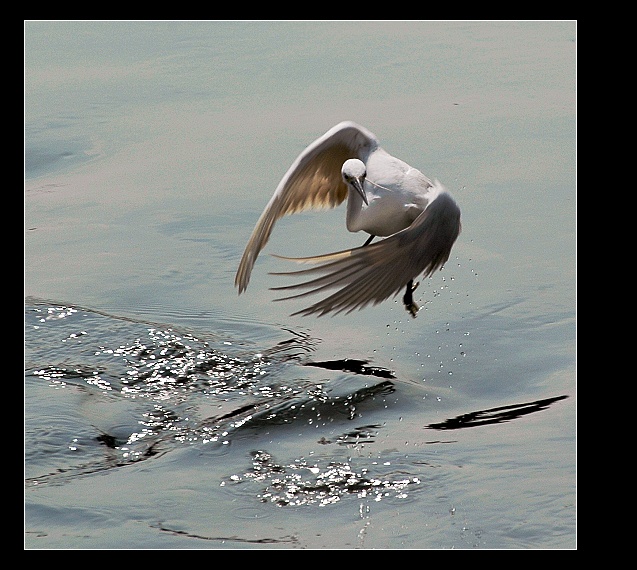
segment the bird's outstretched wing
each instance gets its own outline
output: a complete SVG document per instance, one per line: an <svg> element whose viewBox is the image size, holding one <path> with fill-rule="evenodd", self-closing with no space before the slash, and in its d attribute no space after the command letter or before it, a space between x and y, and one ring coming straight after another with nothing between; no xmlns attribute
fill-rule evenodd
<svg viewBox="0 0 637 570"><path fill-rule="evenodd" d="M259 219L246 246L235 277L235 285L241 294L249 283L252 268L259 253L267 243L275 222L285 215L313 208L330 208L339 205L347 197L347 187L341 177L341 168L346 159L357 158L365 161L371 150L378 147L378 141L374 135L366 129L350 121L346 121L335 126L305 149L294 162L281 181Z"/></svg>
<svg viewBox="0 0 637 570"><path fill-rule="evenodd" d="M316 313L320 316L330 313L350 312L362 308L371 303L375 305L396 294L412 279L423 273L426 278L446 262L461 229L460 210L451 196L445 192L441 192L409 227L375 244L316 257L300 258L283 258L303 263L321 263L316 267L303 270L273 274L282 275L308 276L318 274L322 276L295 285L272 288L276 290L311 289L305 292L282 298L276 301L302 297L340 286L338 291L309 307L292 314L308 315Z"/></svg>

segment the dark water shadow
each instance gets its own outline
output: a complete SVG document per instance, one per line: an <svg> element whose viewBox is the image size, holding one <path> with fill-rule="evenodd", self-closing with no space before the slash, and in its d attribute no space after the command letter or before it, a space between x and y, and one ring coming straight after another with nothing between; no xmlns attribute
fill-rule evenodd
<svg viewBox="0 0 637 570"><path fill-rule="evenodd" d="M472 412L451 418L439 423L433 423L426 426L426 429L447 430L461 429L499 423L507 422L529 414L544 410L554 403L569 397L566 395L559 396L525 403L509 405Z"/></svg>
<svg viewBox="0 0 637 570"><path fill-rule="evenodd" d="M304 363L305 366L309 366L318 367L330 370L338 370L363 375L367 375L390 379L395 379L396 377L392 371L381 367L367 366L370 361L346 358L344 359L317 362L309 361Z"/></svg>
<svg viewBox="0 0 637 570"><path fill-rule="evenodd" d="M236 536L216 536L204 535L176 529L170 528L160 523L150 526L159 530L176 536L181 536L193 539L217 542L224 544L229 543L266 544L293 544L298 543L298 539L294 536L289 535L278 538L244 538Z"/></svg>

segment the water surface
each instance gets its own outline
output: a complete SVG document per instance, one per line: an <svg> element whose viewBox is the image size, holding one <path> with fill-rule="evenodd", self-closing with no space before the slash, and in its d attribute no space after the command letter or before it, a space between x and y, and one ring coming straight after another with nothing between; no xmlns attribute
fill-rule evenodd
<svg viewBox="0 0 637 570"><path fill-rule="evenodd" d="M25 546L33 548L575 548L575 24L571 22L201 22L27 22L25 30ZM239 298L233 287L234 272L253 225L286 169L309 142L343 119L358 121L377 135L387 150L446 184L462 208L463 231L445 268L420 286L416 296L423 309L411 320L397 299L345 316L315 318L289 317L301 304L271 302L282 279L268 274L289 267L266 254L312 255L362 244L364 236L345 231L343 208L281 219L257 264L248 291Z"/></svg>

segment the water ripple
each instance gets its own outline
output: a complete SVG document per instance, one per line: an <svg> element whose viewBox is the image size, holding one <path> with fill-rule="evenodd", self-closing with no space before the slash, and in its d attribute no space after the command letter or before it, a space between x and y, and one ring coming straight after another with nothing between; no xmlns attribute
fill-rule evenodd
<svg viewBox="0 0 637 570"><path fill-rule="evenodd" d="M389 380L367 380L365 376L385 376L380 369L358 365L362 382L351 381L351 374L328 383L308 379L298 373L298 364L333 369L328 363L313 363L308 360L318 341L307 334L285 329L289 337L262 351L248 350L211 335L201 336L166 326L44 300L30 299L26 307L26 391L59 390L69 407L81 415L75 423L89 422L89 426L81 430L81 436L58 441L57 449L49 459L51 469L29 478L28 484L63 482L74 476L125 465L157 456L180 444L206 444L227 445L238 431L258 430L268 426L290 424L300 420L309 423L329 422L334 417L353 419L360 403L381 401L395 389ZM42 455L37 434L40 418L33 416L27 422L28 462ZM362 431L342 437L341 443L371 437ZM353 372L352 362L341 368ZM81 403L71 404L73 398L81 398Z"/></svg>

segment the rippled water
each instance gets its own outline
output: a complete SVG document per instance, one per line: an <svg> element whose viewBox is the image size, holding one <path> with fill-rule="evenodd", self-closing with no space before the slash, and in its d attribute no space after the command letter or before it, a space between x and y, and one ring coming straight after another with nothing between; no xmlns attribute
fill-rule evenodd
<svg viewBox="0 0 637 570"><path fill-rule="evenodd" d="M372 377L362 382L348 381L329 384L286 376L286 367L295 362L311 367L309 375L319 376L316 368L353 368L349 362L316 363L307 358L315 341L306 335L290 333L290 338L261 353L252 353L232 348L232 342L209 338L205 340L188 333L80 308L53 305L31 297L27 306L27 377L33 386L81 393L91 419L96 410L100 423L82 426L82 431L58 449L66 459L79 458L81 464L27 479L31 485L49 484L73 478L83 473L116 467L153 457L172 444L187 443L229 445L236 431L300 421L323 422L322 416L354 418L362 402L395 391L390 381L373 381L373 375L392 375L388 372L358 364L361 375ZM36 433L27 446L27 465L36 467L41 450ZM357 430L354 436L345 433L337 438L339 443L366 440L367 436ZM62 363L45 364L60 351L60 344L64 346ZM114 401L115 418L110 418L106 411ZM97 457L91 458L90 449L98 451ZM127 417L129 422L117 423Z"/></svg>
<svg viewBox="0 0 637 570"><path fill-rule="evenodd" d="M479 410L427 424L428 389L401 382L392 370L354 359L318 361L312 358L319 341L302 332L284 331L286 339L258 352L236 345L232 337L200 334L145 321L29 298L26 307L26 424L27 543L31 546L86 545L181 547L261 545L367 547L421 546L423 540L437 547L484 547L482 525L498 525L497 521L471 520L476 498L457 488L470 484L487 455L495 452L497 477L529 477L523 465L538 458L499 464L509 454L494 450L493 433L476 438L459 437L453 432L509 422L560 405L563 396L488 410ZM288 515L270 509L335 508L339 503L350 516L332 526L331 514L305 513L311 520L289 526ZM368 538L378 508L405 532L395 530ZM521 542L498 539L498 546L533 546L534 538L523 533ZM562 531L554 529L540 540L546 545L562 545ZM553 489L546 495L527 497L531 504L560 501ZM518 447L505 432L499 446ZM207 503L207 509L191 511L193 501ZM306 534L314 524L327 525L323 531ZM277 521L274 527L257 524L272 517ZM79 530L83 519L91 521L90 529ZM426 522L421 523L421 509L427 509ZM492 498L502 502L501 487ZM463 513L462 525L455 519L457 511ZM480 442L478 456L471 445ZM126 533L116 530L126 522Z"/></svg>
<svg viewBox="0 0 637 570"><path fill-rule="evenodd" d="M25 542L26 548L572 548L576 547L575 216L575 23L569 22L365 22L181 22L29 22L25 28ZM237 263L254 223L288 165L309 142L342 119L353 119L379 135L386 149L446 184L462 208L463 231L445 268L417 289L418 319L409 319L397 299L345 316L318 319L288 316L302 306L272 302L282 264L266 254L313 255L361 244L365 237L345 231L343 209L281 219L244 295L238 298L232 284Z"/></svg>

